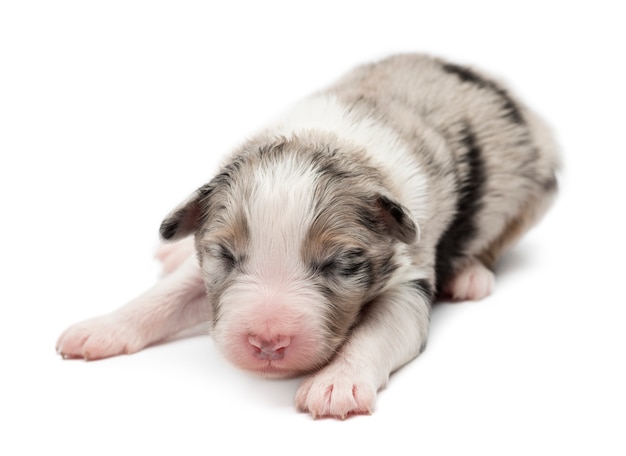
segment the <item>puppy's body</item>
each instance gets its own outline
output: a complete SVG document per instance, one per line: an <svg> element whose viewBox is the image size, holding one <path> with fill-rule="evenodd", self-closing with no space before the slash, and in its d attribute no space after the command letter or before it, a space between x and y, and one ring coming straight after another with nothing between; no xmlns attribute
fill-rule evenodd
<svg viewBox="0 0 626 456"><path fill-rule="evenodd" d="M99 358L134 351L201 321L210 321L215 342L230 360L245 369L272 376L291 376L313 371L298 390L296 405L318 417L370 412L376 395L392 372L419 354L425 345L432 298L445 293L456 299L479 299L489 294L493 285L492 267L502 251L528 229L543 213L556 191L557 152L544 125L497 83L471 70L422 55L402 55L356 69L336 84L296 105L272 126L237 149L226 162L221 172L172 212L162 223L161 234L167 240L179 240L193 234L196 254L183 261L191 250L184 240L161 252L165 266L173 272L141 297L112 314L69 327L59 340L58 349L65 357Z"/></svg>

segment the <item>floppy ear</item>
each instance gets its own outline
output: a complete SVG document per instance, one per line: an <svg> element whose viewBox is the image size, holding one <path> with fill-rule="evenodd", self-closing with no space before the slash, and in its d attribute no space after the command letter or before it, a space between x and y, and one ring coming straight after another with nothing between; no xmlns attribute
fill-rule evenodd
<svg viewBox="0 0 626 456"><path fill-rule="evenodd" d="M402 242L408 244L413 243L417 236L418 228L410 215L408 210L399 204L383 195L378 195L376 203L381 214L384 222L388 229L390 234Z"/></svg>
<svg viewBox="0 0 626 456"><path fill-rule="evenodd" d="M176 207L162 222L160 228L160 234L163 240L168 241L174 241L182 238L194 233L200 223L201 211L200 201L202 197L200 190L197 190L188 198Z"/></svg>

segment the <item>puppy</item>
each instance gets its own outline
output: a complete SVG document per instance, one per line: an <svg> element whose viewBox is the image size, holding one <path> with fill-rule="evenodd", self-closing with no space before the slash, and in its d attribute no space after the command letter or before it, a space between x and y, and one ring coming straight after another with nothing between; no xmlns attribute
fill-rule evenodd
<svg viewBox="0 0 626 456"><path fill-rule="evenodd" d="M489 295L494 287L493 267L499 256L541 217L556 193L557 151L546 126L500 84L476 71L424 55L400 55L355 69L333 85L295 105L285 116L237 149L214 178L174 209L164 220L159 231L164 241L180 241L161 248L160 255L169 274L144 294L113 313L73 325L58 338L57 351L65 358L97 359L136 351L202 322L209 322L216 346L238 367L269 377L291 377L309 373L296 394L296 407L316 417L344 417L372 412L377 392L387 383L390 374L420 354L426 344L431 304L438 295L457 300L477 300Z"/></svg>

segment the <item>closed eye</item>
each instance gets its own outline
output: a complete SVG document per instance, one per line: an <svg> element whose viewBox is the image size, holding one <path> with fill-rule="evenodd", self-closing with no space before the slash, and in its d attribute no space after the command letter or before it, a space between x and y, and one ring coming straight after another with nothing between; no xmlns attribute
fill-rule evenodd
<svg viewBox="0 0 626 456"><path fill-rule="evenodd" d="M359 248L354 248L339 252L328 258L316 268L319 272L326 276L340 276L345 278L349 278L357 275L370 267L370 264L363 249Z"/></svg>
<svg viewBox="0 0 626 456"><path fill-rule="evenodd" d="M208 250L209 254L215 258L221 261L227 270L231 270L235 268L239 263L235 255L226 245L222 244L216 244L211 246Z"/></svg>

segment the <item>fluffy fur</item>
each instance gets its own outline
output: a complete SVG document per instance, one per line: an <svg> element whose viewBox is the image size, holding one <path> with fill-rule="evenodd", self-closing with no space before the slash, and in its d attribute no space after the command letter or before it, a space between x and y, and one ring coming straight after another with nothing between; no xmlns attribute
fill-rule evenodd
<svg viewBox="0 0 626 456"><path fill-rule="evenodd" d="M74 325L62 334L56 348L64 357L93 359L133 352L198 323L209 321L213 338L227 358L242 368L275 378L309 373L296 395L296 406L314 415L344 418L350 414L372 412L377 391L385 385L391 373L418 355L426 343L431 302L439 294L459 300L480 299L490 294L494 285L493 266L501 254L540 218L556 192L557 151L544 124L498 83L476 71L426 56L401 55L357 68L330 87L302 101L265 130L231 153L220 173L172 211L160 227L163 239L178 242L161 248L159 255L168 275L145 294L114 313Z"/></svg>

